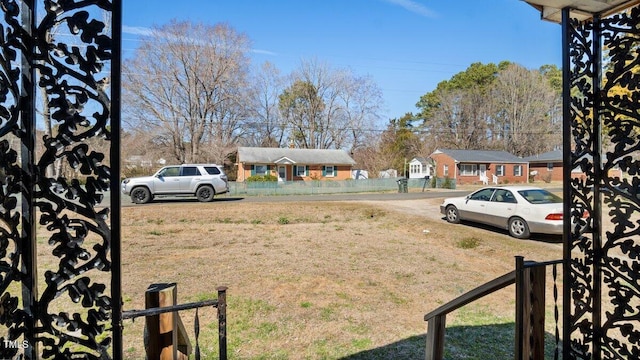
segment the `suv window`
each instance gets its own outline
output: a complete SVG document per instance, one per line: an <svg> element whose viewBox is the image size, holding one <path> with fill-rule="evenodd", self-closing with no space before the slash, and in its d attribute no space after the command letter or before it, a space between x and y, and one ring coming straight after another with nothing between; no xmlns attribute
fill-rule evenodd
<svg viewBox="0 0 640 360"><path fill-rule="evenodd" d="M206 166L208 167L204 167L208 174L213 175L219 175L221 172L219 168L214 166Z"/></svg>
<svg viewBox="0 0 640 360"><path fill-rule="evenodd" d="M180 168L178 167L169 167L162 169L158 174L159 176L166 177L175 176L179 176Z"/></svg>
<svg viewBox="0 0 640 360"><path fill-rule="evenodd" d="M182 172L181 176L196 176L201 175L199 169L196 167L187 166L182 168Z"/></svg>

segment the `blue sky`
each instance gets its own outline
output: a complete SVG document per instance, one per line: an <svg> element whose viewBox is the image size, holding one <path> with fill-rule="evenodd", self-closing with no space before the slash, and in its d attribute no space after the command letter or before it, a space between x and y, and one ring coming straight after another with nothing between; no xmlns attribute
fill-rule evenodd
<svg viewBox="0 0 640 360"><path fill-rule="evenodd" d="M546 64L561 65L561 29L559 25L540 20L539 12L521 0L236 0L125 0L123 12L123 55L131 55L138 44L138 35L154 25L164 25L173 19L212 24L223 22L249 37L252 42L251 58L255 66L269 60L285 75L296 68L302 59L317 59L335 68L351 68L357 75L370 75L382 91L385 99L383 120L400 117L408 112L417 112L415 105L422 95L435 89L438 83L464 70L473 62L492 63L509 60L532 70Z"/></svg>

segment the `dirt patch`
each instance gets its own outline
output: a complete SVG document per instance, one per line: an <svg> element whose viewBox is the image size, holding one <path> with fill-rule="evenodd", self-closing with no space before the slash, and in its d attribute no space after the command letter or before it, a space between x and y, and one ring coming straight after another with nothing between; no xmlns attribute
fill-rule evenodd
<svg viewBox="0 0 640 360"><path fill-rule="evenodd" d="M424 342L420 338L426 330L424 314L481 284L513 270L515 254L534 260L549 260L561 257L561 247L529 241L517 241L507 235L466 226L454 226L441 219L438 199L397 201L268 203L218 202L210 203L169 203L122 208L123 225L122 229L124 310L144 308L144 290L154 282L178 282L179 303L215 297L215 288L220 285L228 286L229 346L234 358L337 359L376 349L389 349L390 354L408 354L402 358L424 358ZM494 295L468 307L463 317L476 313L488 314L492 322L513 317L512 290ZM144 359L142 328L144 321L125 322L125 359ZM215 358L215 311L201 311L201 345L205 358ZM188 329L193 329L193 314L184 314L183 319ZM453 313L446 323L454 325L465 319ZM468 249L460 245L465 239L474 246ZM395 358L391 355L378 358Z"/></svg>
<svg viewBox="0 0 640 360"><path fill-rule="evenodd" d="M384 208L393 211L414 216L422 217L435 221L443 219L443 215L440 213L439 206L443 199L420 199L418 200L402 200L380 201L362 201L358 203L371 205Z"/></svg>

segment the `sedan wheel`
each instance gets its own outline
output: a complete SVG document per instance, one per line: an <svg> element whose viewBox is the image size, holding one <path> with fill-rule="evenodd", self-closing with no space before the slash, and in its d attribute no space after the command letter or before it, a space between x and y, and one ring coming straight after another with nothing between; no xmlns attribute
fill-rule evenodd
<svg viewBox="0 0 640 360"><path fill-rule="evenodd" d="M212 187L208 186L202 186L197 190L196 195L198 201L203 202L208 202L213 200L215 193Z"/></svg>
<svg viewBox="0 0 640 360"><path fill-rule="evenodd" d="M460 222L459 213L458 209L455 206L451 205L446 207L446 218L448 222L456 224Z"/></svg>
<svg viewBox="0 0 640 360"><path fill-rule="evenodd" d="M530 231L528 225L524 219L517 217L515 217L509 220L508 228L510 235L516 238L521 239L527 239L530 235Z"/></svg>
<svg viewBox="0 0 640 360"><path fill-rule="evenodd" d="M132 190L130 195L131 197L132 202L136 203L137 204L143 204L149 202L152 198L149 190L145 187L137 187Z"/></svg>

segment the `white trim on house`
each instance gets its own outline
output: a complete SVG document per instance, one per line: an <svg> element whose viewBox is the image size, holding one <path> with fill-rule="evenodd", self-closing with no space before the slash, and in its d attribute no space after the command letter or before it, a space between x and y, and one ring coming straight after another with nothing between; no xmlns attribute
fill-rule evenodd
<svg viewBox="0 0 640 360"><path fill-rule="evenodd" d="M432 166L426 158L414 158L408 163L409 173L409 178L418 178L422 179L427 176L430 177L432 172Z"/></svg>
<svg viewBox="0 0 640 360"><path fill-rule="evenodd" d="M284 156L279 159L274 161L275 164L282 165L289 165L296 164L296 162L285 156Z"/></svg>

